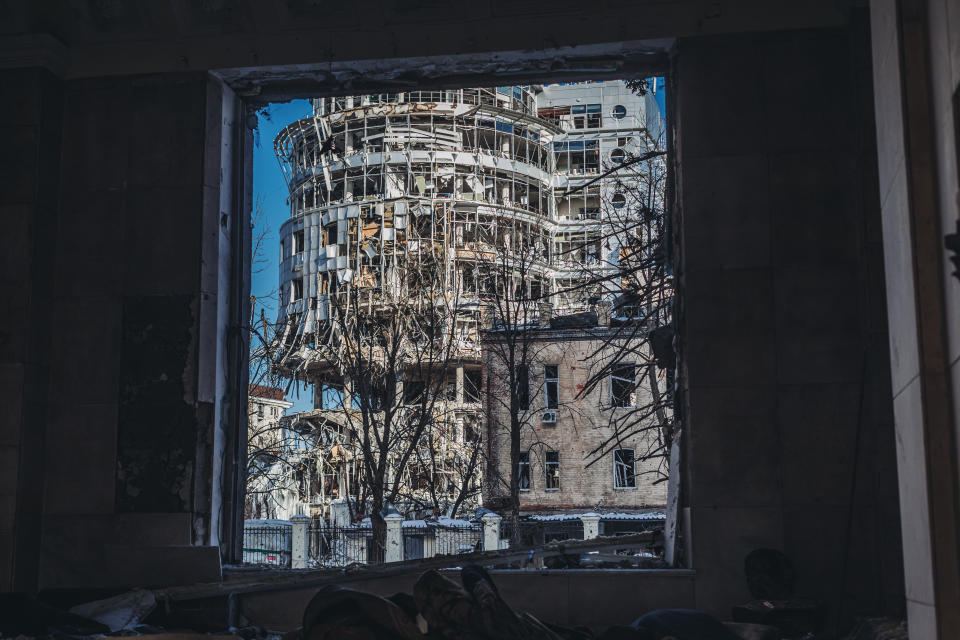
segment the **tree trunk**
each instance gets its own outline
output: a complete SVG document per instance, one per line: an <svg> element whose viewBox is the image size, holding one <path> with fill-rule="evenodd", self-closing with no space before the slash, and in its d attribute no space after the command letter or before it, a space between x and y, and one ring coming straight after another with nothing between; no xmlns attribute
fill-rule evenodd
<svg viewBox="0 0 960 640"><path fill-rule="evenodd" d="M370 564L383 564L385 559L386 537L386 522L380 514L380 509L375 504L370 517L372 526L372 555L368 558Z"/></svg>
<svg viewBox="0 0 960 640"><path fill-rule="evenodd" d="M520 505L519 470L520 440L520 425L516 419L511 419L510 446L510 494L511 498L510 509L511 534L510 538L511 546L516 548L520 541L519 516Z"/></svg>

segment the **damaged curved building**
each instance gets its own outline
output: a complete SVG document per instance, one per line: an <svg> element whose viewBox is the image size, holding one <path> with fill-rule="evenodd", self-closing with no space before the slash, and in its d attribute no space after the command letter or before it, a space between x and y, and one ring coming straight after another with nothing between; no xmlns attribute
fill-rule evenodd
<svg viewBox="0 0 960 640"><path fill-rule="evenodd" d="M315 384L315 410L293 418L315 434L320 451L313 479L303 481L313 513L324 512L329 501L360 493L359 445L349 409L380 408L384 392L401 399L397 404L412 404L434 385L441 402L430 407L439 426L442 454L431 470L417 470L417 456L404 464L380 442L381 453L391 459L387 476L403 475L414 504L416 489L438 484L450 501L466 490L473 504L479 497L480 468L469 467L469 483L460 477L482 429L483 362L480 331L498 321L514 324L549 322L545 315L594 310L603 292L577 285L600 270L616 268L620 253L615 233L604 233L605 212L622 208L623 176L602 178L602 171L655 144L663 123L652 96L635 95L622 81L562 85L479 88L314 99L312 115L288 125L275 139L275 150L288 180L290 216L281 229L279 338L282 346L275 366L286 375ZM386 360L389 338L364 334L370 326L397 315L404 319L393 329L404 336L391 363L372 368L372 360ZM491 299L506 290L537 303L516 308L513 317L495 319ZM431 343L430 366L424 367L425 343ZM442 380L423 374L427 368ZM384 388L383 378L396 378Z"/></svg>

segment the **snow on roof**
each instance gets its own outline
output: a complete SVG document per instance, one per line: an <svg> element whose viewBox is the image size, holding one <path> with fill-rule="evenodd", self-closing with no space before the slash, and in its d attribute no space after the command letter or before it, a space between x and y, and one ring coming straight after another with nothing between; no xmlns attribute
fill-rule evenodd
<svg viewBox="0 0 960 640"><path fill-rule="evenodd" d="M425 528L429 527L450 528L472 528L478 526L477 523L462 519L453 519L446 516L441 516L436 520L426 520L422 519L416 520L404 520L401 526L409 528Z"/></svg>
<svg viewBox="0 0 960 640"><path fill-rule="evenodd" d="M532 515L528 516L530 519L538 521L556 521L575 520L587 515L599 515L601 520L634 520L643 521L664 520L666 516L663 512L631 513L613 513L597 514L590 512L582 513L570 513L543 515Z"/></svg>

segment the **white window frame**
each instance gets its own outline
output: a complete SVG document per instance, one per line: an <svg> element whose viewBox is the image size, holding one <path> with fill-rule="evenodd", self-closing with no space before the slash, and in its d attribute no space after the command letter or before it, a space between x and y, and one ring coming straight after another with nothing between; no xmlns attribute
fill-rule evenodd
<svg viewBox="0 0 960 640"><path fill-rule="evenodd" d="M637 490L636 471L636 460L635 449L631 448L622 448L613 450L613 460L614 490ZM631 452L631 466L630 464L631 473L629 476L624 473L623 478L632 482L632 486L622 485L619 484L620 476L618 473L618 465L627 467L626 463L617 460L617 454L623 451L627 451Z"/></svg>

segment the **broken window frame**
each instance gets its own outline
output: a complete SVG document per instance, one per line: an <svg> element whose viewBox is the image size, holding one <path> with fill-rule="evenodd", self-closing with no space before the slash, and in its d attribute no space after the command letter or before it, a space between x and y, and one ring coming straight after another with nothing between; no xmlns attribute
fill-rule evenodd
<svg viewBox="0 0 960 640"><path fill-rule="evenodd" d="M530 491L532 488L532 481L530 461L530 451L520 451L519 456L517 472L519 491Z"/></svg>
<svg viewBox="0 0 960 640"><path fill-rule="evenodd" d="M609 379L610 383L610 406L616 408L633 408L636 404L636 375L637 371L636 364L632 362L619 362L611 367ZM632 376L629 377L623 375L626 371L628 367ZM626 393L624 397L624 390Z"/></svg>
<svg viewBox="0 0 960 640"><path fill-rule="evenodd" d="M482 380L483 378L481 369L464 369L464 402L479 403L482 398Z"/></svg>
<svg viewBox="0 0 960 640"><path fill-rule="evenodd" d="M544 367L544 409L557 409L559 404L559 366L555 364L546 364Z"/></svg>
<svg viewBox="0 0 960 640"><path fill-rule="evenodd" d="M559 451L546 451L544 454L544 465L545 483L544 487L546 491L560 491L561 487L560 482L560 455Z"/></svg>
<svg viewBox="0 0 960 640"><path fill-rule="evenodd" d="M517 388L518 408L523 411L529 410L530 406L530 397L529 388L530 386L529 365L525 364L521 364L516 367L515 381Z"/></svg>
<svg viewBox="0 0 960 640"><path fill-rule="evenodd" d="M621 448L613 450L614 489L621 490L631 490L637 488L636 475L636 461L635 450L632 448ZM625 460L626 456L629 451L629 459Z"/></svg>

